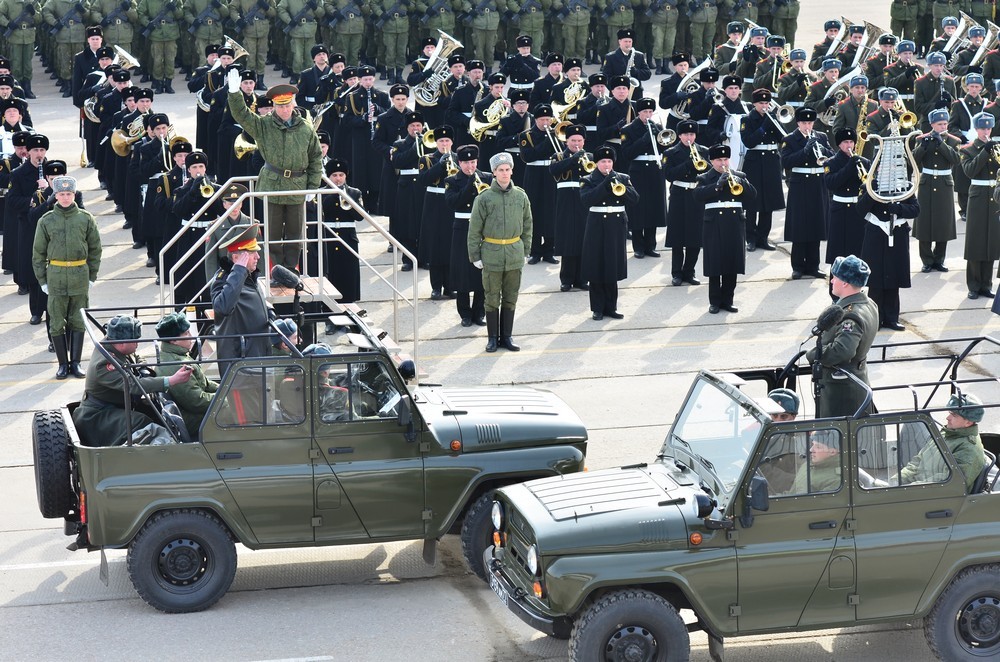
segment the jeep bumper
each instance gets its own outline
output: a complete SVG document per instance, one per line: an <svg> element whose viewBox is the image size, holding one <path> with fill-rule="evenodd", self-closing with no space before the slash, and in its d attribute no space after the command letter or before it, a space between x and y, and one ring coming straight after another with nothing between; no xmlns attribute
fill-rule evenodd
<svg viewBox="0 0 1000 662"><path fill-rule="evenodd" d="M525 623L539 631L551 636L564 639L569 638L572 627L572 620L565 616L552 617L542 613L535 609L526 601L524 590L516 586L503 574L502 567L499 561L493 558L493 548L488 548L484 554L484 562L488 571L488 582L491 589L506 607Z"/></svg>

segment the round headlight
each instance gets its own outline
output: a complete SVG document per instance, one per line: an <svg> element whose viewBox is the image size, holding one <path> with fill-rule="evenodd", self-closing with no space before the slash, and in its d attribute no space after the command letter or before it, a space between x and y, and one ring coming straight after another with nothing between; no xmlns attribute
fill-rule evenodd
<svg viewBox="0 0 1000 662"><path fill-rule="evenodd" d="M535 545L531 545L528 549L526 555L526 562L529 570L532 575L536 575L538 571L538 560L537 549Z"/></svg>
<svg viewBox="0 0 1000 662"><path fill-rule="evenodd" d="M495 500L492 505L491 516L492 523L495 530L500 530L503 523L503 510L501 504Z"/></svg>

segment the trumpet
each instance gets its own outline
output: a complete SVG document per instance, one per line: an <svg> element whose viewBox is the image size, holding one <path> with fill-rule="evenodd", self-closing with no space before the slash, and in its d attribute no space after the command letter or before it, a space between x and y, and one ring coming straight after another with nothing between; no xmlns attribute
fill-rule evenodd
<svg viewBox="0 0 1000 662"><path fill-rule="evenodd" d="M205 176L199 186L199 191L202 197L207 198L211 197L214 193L215 189L212 184Z"/></svg>
<svg viewBox="0 0 1000 662"><path fill-rule="evenodd" d="M339 200L339 205L342 210L347 211L351 209L352 207L346 196L338 196Z"/></svg>
<svg viewBox="0 0 1000 662"><path fill-rule="evenodd" d="M592 173L596 168L596 163L590 159L588 154L581 150L581 155L579 159L579 163L583 170L587 173Z"/></svg>
<svg viewBox="0 0 1000 662"><path fill-rule="evenodd" d="M625 195L626 191L626 187L621 181L614 177L611 181L610 186L612 194L617 197L621 197Z"/></svg>
<svg viewBox="0 0 1000 662"><path fill-rule="evenodd" d="M813 143L812 151L817 165L822 166L828 160L829 156L825 153L823 148L817 139L817 141ZM810 132L806 137L807 141L815 138L815 132Z"/></svg>
<svg viewBox="0 0 1000 662"><path fill-rule="evenodd" d="M726 168L725 173L727 177L730 193L734 196L738 196L742 194L744 188L730 168Z"/></svg>
<svg viewBox="0 0 1000 662"><path fill-rule="evenodd" d="M708 169L709 165L702 157L695 145L697 144L692 142L690 146L690 156L696 171L703 172Z"/></svg>
<svg viewBox="0 0 1000 662"><path fill-rule="evenodd" d="M459 168L457 167L450 153L444 157L446 160L446 176L449 177L456 175L459 171Z"/></svg>
<svg viewBox="0 0 1000 662"><path fill-rule="evenodd" d="M490 184L483 182L480 177L478 171L477 171L474 178L474 185L477 191L477 195L482 193L490 188Z"/></svg>
<svg viewBox="0 0 1000 662"><path fill-rule="evenodd" d="M865 169L863 164L859 159L855 163L859 180L863 186L865 185L868 179L868 173Z"/></svg>

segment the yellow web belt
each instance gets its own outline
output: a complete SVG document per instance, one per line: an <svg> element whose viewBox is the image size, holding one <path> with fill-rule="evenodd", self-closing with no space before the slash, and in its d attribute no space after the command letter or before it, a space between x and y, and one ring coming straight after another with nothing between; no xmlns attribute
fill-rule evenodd
<svg viewBox="0 0 1000 662"><path fill-rule="evenodd" d="M62 267L73 267L84 266L88 263L86 259L82 259L80 260L67 261L59 260L49 260L48 264Z"/></svg>
<svg viewBox="0 0 1000 662"><path fill-rule="evenodd" d="M501 239L486 237L482 240L486 243L504 245L509 245L515 243L520 240L520 237L516 237L508 239Z"/></svg>

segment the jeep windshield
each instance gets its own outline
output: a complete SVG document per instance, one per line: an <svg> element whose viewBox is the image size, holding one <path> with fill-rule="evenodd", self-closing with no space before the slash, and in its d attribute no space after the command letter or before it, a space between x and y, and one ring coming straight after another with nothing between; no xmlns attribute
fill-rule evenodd
<svg viewBox="0 0 1000 662"><path fill-rule="evenodd" d="M739 481L745 464L755 447L763 426L770 418L765 412L737 388L707 371L702 371L694 383L672 427L661 452L661 457L671 457L694 469L715 492L720 504L720 508L724 509Z"/></svg>

